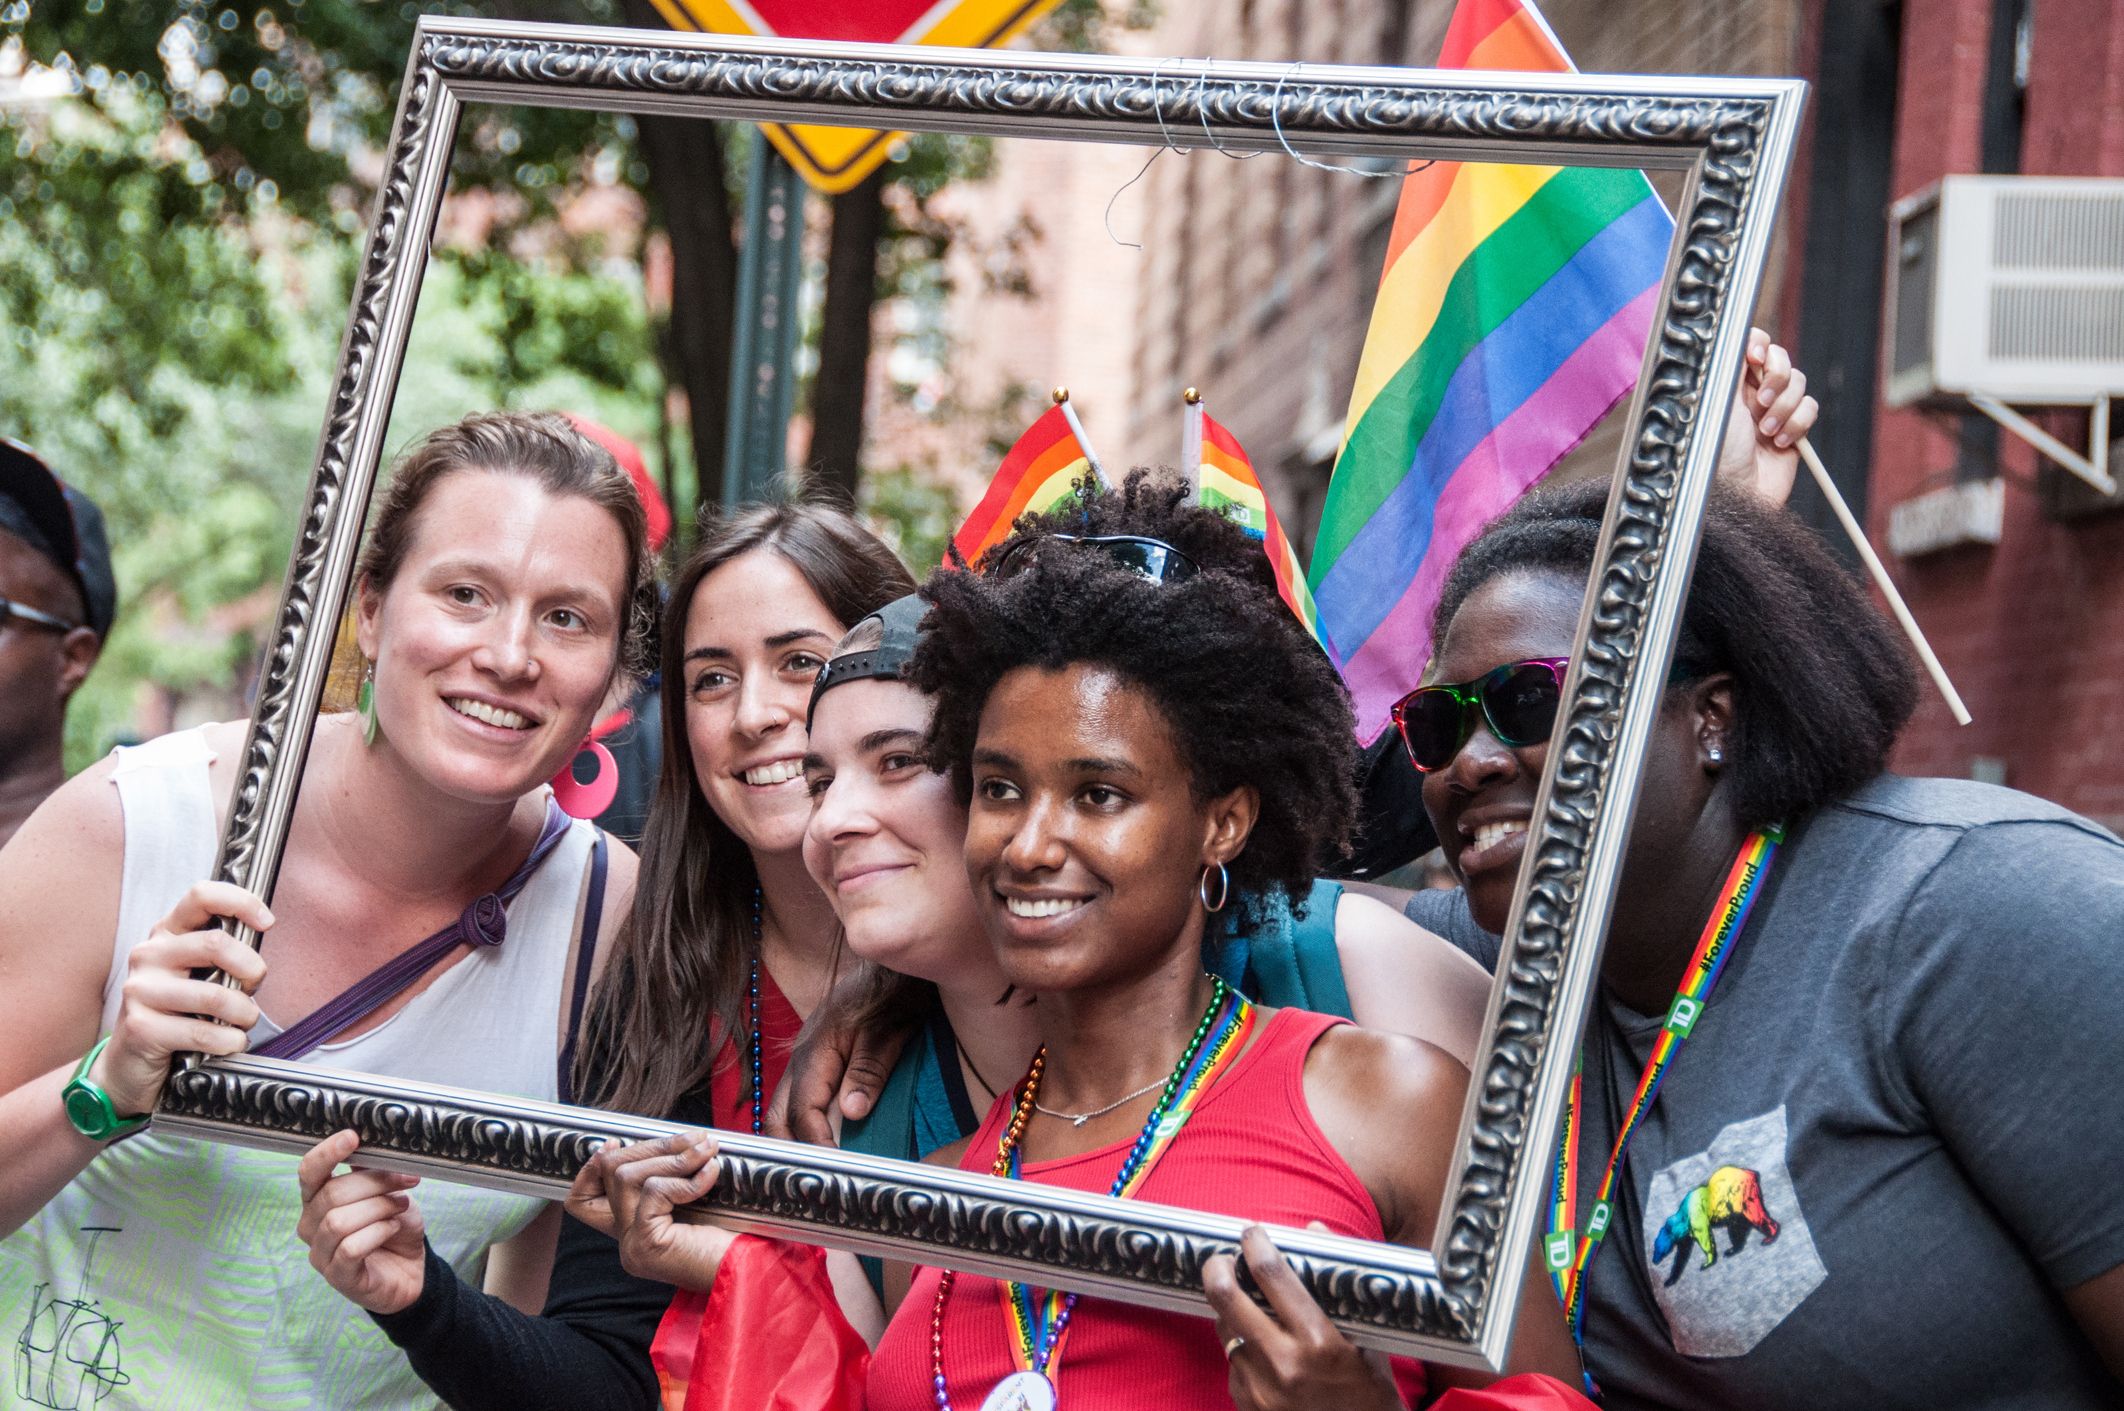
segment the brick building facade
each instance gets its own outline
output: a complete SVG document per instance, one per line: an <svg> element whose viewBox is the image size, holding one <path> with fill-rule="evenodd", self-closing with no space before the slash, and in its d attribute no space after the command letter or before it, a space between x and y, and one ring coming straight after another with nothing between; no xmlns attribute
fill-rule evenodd
<svg viewBox="0 0 2124 1411"><path fill-rule="evenodd" d="M1130 439L1149 444L1184 385L1200 384L1261 468L1286 524L1309 549L1381 270L1399 183L1306 167L1278 156L1249 163L1198 151L1159 160L1145 176L1151 219L1139 291ZM1798 59L1798 0L1548 0L1542 10L1582 70L1789 75ZM1232 0L1173 7L1145 47L1160 54L1358 64L1425 65L1435 60L1454 7L1451 0ZM1576 453L1580 467L1612 467L1617 440L1611 427Z"/></svg>
<svg viewBox="0 0 2124 1411"><path fill-rule="evenodd" d="M2124 176L2124 7L2115 0L1548 0L1543 11L1584 70L1803 76L1812 83L1807 130L1765 288L1760 319L1794 347L1826 409L1813 441L1882 546L1893 505L1943 483L2001 474L2006 480L2003 541L1889 564L1977 720L1958 729L1929 687L1896 761L1906 772L1999 778L2113 824L2124 821L2124 753L2112 745L2124 699L2124 512L2059 514L2074 485L1979 415L1889 410L1879 398L1888 205L1953 171ZM1178 392L1195 384L1250 450L1290 531L1309 549L1383 257L1397 183L1308 168L1278 155L1243 161L1208 151L1162 154L1145 168L1139 148L1060 147L1035 158L1000 152L996 185L970 197L984 209L1072 207L1025 256L1041 295L1021 314L999 319L977 298L962 306L954 379L1043 383L1068 366L1108 460L1169 462L1178 451ZM1438 52L1453 0L1209 0L1166 7L1155 29L1123 37L1134 53L1316 62L1424 64ZM1603 474L1614 462L1614 417L1565 468ZM2085 444L2086 416L2042 417L2068 443ZM1827 511L1804 484L1795 508L1827 529ZM974 482L993 460L958 456ZM1184 57L1167 69L1176 87L1187 80Z"/></svg>
<svg viewBox="0 0 2124 1411"><path fill-rule="evenodd" d="M947 194L946 208L971 236L952 255L952 298L942 314L952 351L947 360L899 377L900 385L933 374L958 419L944 427L881 394L869 459L924 464L976 497L995 463L984 439L1030 421L1042 402L1010 395L1061 380L1071 384L1103 458L1121 463L1172 463L1179 453L1181 389L1194 384L1251 453L1291 534L1309 550L1382 265L1399 183L1309 167L1276 153L1241 159L1206 150L1164 152L1147 164L1142 148L999 141L990 179ZM1436 58L1454 0L1197 0L1164 5L1153 29L1112 34L1132 54L1173 57L1160 76L1180 91L1192 58L1422 66ZM1799 59L1797 0L1548 0L1543 10L1582 69L1789 75ZM1014 252L1036 294L1025 305L997 297L982 266L1024 214L1040 234ZM1618 444L1612 427L1590 438L1573 465L1606 470ZM1775 298L1781 255L1772 268L1766 299Z"/></svg>
<svg viewBox="0 0 2124 1411"><path fill-rule="evenodd" d="M2124 752L2117 748L2124 707L2124 511L2081 513L2091 496L1981 416L1889 409L1879 401L1879 360L1886 261L1885 206L1955 172L2124 177L2124 6L2100 0L1809 0L1799 72L1813 82L1810 131L1786 224L1806 234L1793 251L1781 307L1829 408L1821 444L1846 477L1871 470L1863 491L1875 544L1883 544L1892 507L1939 485L1997 475L2005 481L2001 540L1888 563L1975 719L1958 728L1930 689L1896 759L1906 772L1998 778L2116 826L2124 817ZM2085 445L2086 414L2039 417L2067 444Z"/></svg>

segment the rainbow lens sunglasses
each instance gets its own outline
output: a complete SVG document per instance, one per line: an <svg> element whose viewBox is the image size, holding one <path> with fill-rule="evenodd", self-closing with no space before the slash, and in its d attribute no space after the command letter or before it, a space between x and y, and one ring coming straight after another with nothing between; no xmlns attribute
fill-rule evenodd
<svg viewBox="0 0 2124 1411"><path fill-rule="evenodd" d="M1012 577L1030 568L1041 545L1056 542L1087 546L1098 551L1120 566L1156 582L1169 584L1184 581L1199 571L1199 567L1188 555L1170 544L1154 538L1131 535L1085 536L1058 533L1020 541L996 563L990 574L998 580Z"/></svg>
<svg viewBox="0 0 2124 1411"><path fill-rule="evenodd" d="M1569 657L1529 659L1506 663L1469 682L1418 687L1395 703L1390 714L1417 771L1429 773L1451 764L1475 728L1477 709L1493 735L1510 749L1548 742L1560 700L1562 679Z"/></svg>

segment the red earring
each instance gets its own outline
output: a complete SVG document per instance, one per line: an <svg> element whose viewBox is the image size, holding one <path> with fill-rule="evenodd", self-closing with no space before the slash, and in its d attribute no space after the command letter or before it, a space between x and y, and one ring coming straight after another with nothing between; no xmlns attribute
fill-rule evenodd
<svg viewBox="0 0 2124 1411"><path fill-rule="evenodd" d="M602 743L594 739L586 739L564 768L550 780L556 800L564 812L575 818L590 819L604 812L613 802L619 787L619 771L613 756ZM588 782L577 779L577 766L586 754L595 759L597 770Z"/></svg>

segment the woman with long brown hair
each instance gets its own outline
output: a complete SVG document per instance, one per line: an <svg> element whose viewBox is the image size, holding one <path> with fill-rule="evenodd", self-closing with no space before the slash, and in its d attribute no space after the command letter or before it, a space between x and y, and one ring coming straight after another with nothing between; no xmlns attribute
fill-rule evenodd
<svg viewBox="0 0 2124 1411"><path fill-rule="evenodd" d="M641 850L642 870L634 907L586 1026L582 1065L586 1099L617 1109L662 1115L706 1082L714 1086L717 1126L752 1128L763 1093L772 1092L797 1025L827 989L834 949L833 911L804 870L800 849L810 806L802 778L806 706L816 673L847 626L911 587L911 576L889 549L846 513L818 505L780 504L747 508L709 527L672 585L671 602L688 606L665 634L661 657L666 733L658 792ZM699 1041L703 1014L742 1051L705 1050Z"/></svg>
<svg viewBox="0 0 2124 1411"><path fill-rule="evenodd" d="M673 582L660 655L664 753L632 907L587 1018L575 1076L582 1101L696 1125L755 1131L802 1022L831 983L837 936L832 909L805 871L800 848L811 808L802 775L807 701L820 666L849 625L913 588L911 576L883 543L840 509L797 503L745 507L709 525ZM613 1239L573 1218L565 1222L543 1316L526 1315L467 1286L423 1249L419 1213L404 1194L412 1179L364 1170L325 1179L355 1152L350 1133L318 1146L305 1161L309 1195L302 1228L314 1263L341 1292L371 1312L428 1383L455 1407L646 1407L656 1402L657 1380L648 1353L661 1321L688 1347L706 1297L628 1275ZM600 1197L588 1193L571 1208L602 1225Z"/></svg>

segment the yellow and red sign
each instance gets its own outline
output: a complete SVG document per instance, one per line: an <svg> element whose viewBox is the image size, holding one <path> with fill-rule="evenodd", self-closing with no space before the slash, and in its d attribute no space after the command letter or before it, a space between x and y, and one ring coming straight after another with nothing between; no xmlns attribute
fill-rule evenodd
<svg viewBox="0 0 2124 1411"><path fill-rule="evenodd" d="M1062 0L652 0L673 29L711 33L855 42L986 48L1005 45L1059 5ZM766 135L813 188L830 195L852 189L885 161L900 133L859 128L770 122L761 124Z"/></svg>

